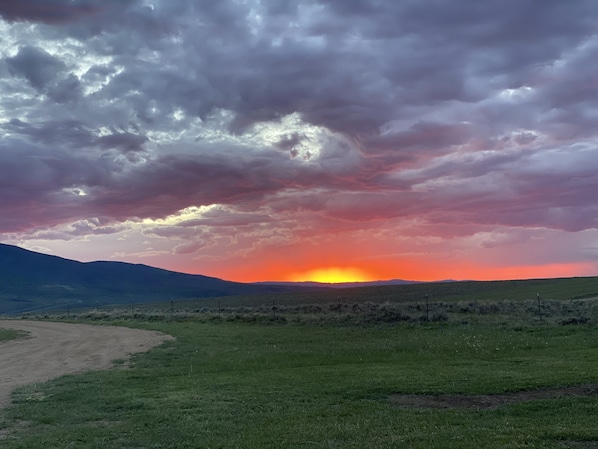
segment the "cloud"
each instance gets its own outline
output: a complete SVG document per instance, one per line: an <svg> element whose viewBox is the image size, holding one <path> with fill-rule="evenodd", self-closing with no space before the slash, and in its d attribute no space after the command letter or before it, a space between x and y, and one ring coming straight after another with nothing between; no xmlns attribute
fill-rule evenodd
<svg viewBox="0 0 598 449"><path fill-rule="evenodd" d="M36 89L40 91L44 88L57 77L59 73L65 69L65 64L57 58L42 49L34 47L27 46L21 48L15 56L5 59L10 71L15 75L24 77Z"/></svg>
<svg viewBox="0 0 598 449"><path fill-rule="evenodd" d="M131 0L20 0L17 2L10 0L0 0L0 16L9 21L24 21L39 22L51 24L58 24L75 21L80 18L100 12L111 6L120 3L131 3Z"/></svg>
<svg viewBox="0 0 598 449"><path fill-rule="evenodd" d="M598 138L595 130L598 43L592 19L598 11L595 1L500 0L451 2L447 0L404 1L314 0L303 2L169 1L27 0L0 2L0 34L6 44L0 52L0 232L57 232L67 238L98 235L102 229L134 229L144 220L165 220L148 238L179 235L176 253L207 254L228 237L237 255L271 245L374 227L415 221L437 237L446 233L488 236L489 246L505 244L518 232L494 231L491 227L579 232L597 228L595 164ZM215 208L172 225L166 219L194 206ZM102 226L86 226L87 220L101 220ZM201 228L210 234L193 237Z"/></svg>
<svg viewBox="0 0 598 449"><path fill-rule="evenodd" d="M9 0L2 0L0 3L0 14L6 19L11 21L20 20L38 21L52 23L58 23L72 20L79 15L93 12L91 5L84 2L77 2L46 0L25 0L17 2Z"/></svg>

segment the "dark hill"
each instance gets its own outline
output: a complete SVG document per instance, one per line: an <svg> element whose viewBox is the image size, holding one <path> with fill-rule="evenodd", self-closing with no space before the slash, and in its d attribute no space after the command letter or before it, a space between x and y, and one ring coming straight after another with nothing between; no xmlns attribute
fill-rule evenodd
<svg viewBox="0 0 598 449"><path fill-rule="evenodd" d="M23 311L57 308L65 308L67 304L80 307L93 306L100 304L112 304L137 303L181 299L296 291L298 287L248 284L225 281L217 278L179 273L143 265L118 262L94 262L84 263L34 252L10 245L0 244L0 313L11 313Z"/></svg>

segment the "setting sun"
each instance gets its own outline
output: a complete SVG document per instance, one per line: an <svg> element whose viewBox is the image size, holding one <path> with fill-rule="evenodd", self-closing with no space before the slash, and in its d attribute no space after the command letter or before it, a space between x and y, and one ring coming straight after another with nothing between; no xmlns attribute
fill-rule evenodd
<svg viewBox="0 0 598 449"><path fill-rule="evenodd" d="M329 267L310 270L306 272L294 274L290 279L295 282L309 281L325 283L361 282L370 280L368 274L362 270L350 267Z"/></svg>

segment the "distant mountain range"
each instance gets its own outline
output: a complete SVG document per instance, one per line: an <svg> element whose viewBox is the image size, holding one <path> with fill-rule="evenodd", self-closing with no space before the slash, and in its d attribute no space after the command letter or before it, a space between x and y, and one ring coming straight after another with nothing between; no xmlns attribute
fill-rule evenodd
<svg viewBox="0 0 598 449"><path fill-rule="evenodd" d="M341 289L344 288L367 287L390 286L405 285L443 283L464 282L467 281L459 281L451 279L432 281L418 281L398 279L392 279L390 280L364 281L356 282L328 283L315 282L311 281L295 282L282 282L276 281L256 283L256 284L260 284L278 286L293 286L316 287L337 288Z"/></svg>
<svg viewBox="0 0 598 449"><path fill-rule="evenodd" d="M369 281L357 282L325 283L308 281L300 282L281 282L277 281L263 282L255 283L258 285L285 286L321 287L334 288L341 288L364 287L377 286L400 285L405 285L427 283L422 281L414 281L398 279L393 279L391 280ZM455 282L450 280L440 281L441 282Z"/></svg>
<svg viewBox="0 0 598 449"><path fill-rule="evenodd" d="M510 281L452 281L448 280L429 283L396 279L383 281L332 284L312 282L291 283L287 282L239 283L206 276L180 273L138 264L102 261L85 263L30 251L15 246L0 244L0 315L56 310L65 310L68 304L72 309L121 304L137 304L163 301L208 298L241 295L261 295L275 293L293 293L320 292L325 298L331 294L338 298L334 288L348 289L342 295L345 300L364 297L363 289L367 289L366 297L376 301L397 300L416 300L428 296L437 299L453 299L461 297L472 299L535 299L539 294L542 298L563 299L574 299L598 297L598 277L514 280Z"/></svg>
<svg viewBox="0 0 598 449"><path fill-rule="evenodd" d="M74 307L90 307L100 304L124 304L224 296L258 294L304 290L315 290L312 286L253 284L231 282L207 276L186 274L160 269L144 265L103 261L85 263L30 251L12 245L0 244L0 314L58 308L66 308L67 303Z"/></svg>
<svg viewBox="0 0 598 449"><path fill-rule="evenodd" d="M73 307L90 307L107 304L124 304L227 296L326 290L339 288L417 284L421 282L396 279L384 281L340 283L335 284L312 282L279 282L239 283L206 276L180 273L143 265L109 261L89 262L85 263L23 249L12 245L0 244L0 314L67 308L67 304Z"/></svg>

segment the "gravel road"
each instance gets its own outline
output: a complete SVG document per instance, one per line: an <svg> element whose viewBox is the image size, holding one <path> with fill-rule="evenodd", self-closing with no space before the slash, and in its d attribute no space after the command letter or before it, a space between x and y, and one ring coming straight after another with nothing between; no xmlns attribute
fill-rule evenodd
<svg viewBox="0 0 598 449"><path fill-rule="evenodd" d="M31 334L27 338L0 343L0 408L10 404L10 395L13 389L19 386L46 381L64 375L112 368L114 359L125 359L132 354L146 351L173 337L157 332L121 327L18 320L0 320L0 328L25 330Z"/></svg>

